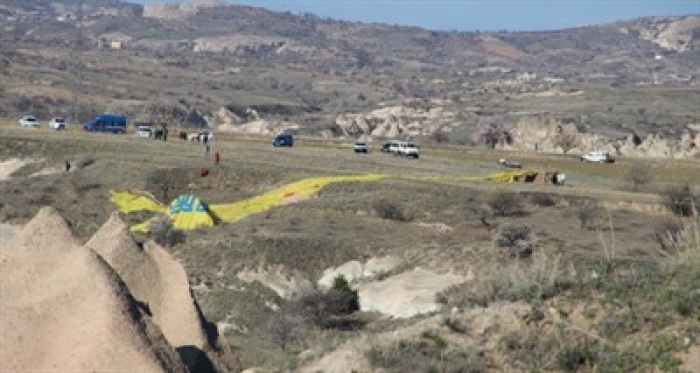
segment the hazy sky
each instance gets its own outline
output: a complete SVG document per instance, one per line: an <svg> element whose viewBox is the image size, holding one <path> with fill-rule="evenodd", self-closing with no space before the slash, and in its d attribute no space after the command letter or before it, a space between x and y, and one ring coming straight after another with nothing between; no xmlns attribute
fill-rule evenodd
<svg viewBox="0 0 700 373"><path fill-rule="evenodd" d="M338 0L237 0L232 3L260 6L270 9L298 13L308 12L339 19L358 21L420 26L425 28L445 30L539 30L565 28L652 15L700 14L700 0L532 0L526 1L512 0ZM136 0L142 3L174 2L170 0Z"/></svg>

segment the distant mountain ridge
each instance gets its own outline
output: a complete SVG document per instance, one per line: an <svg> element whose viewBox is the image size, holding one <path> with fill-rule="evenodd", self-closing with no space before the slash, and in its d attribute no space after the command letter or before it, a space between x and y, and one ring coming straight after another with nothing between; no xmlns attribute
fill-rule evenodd
<svg viewBox="0 0 700 373"><path fill-rule="evenodd" d="M522 69L566 76L595 73L638 76L647 74L656 54L674 59L674 69L683 75L697 71L697 58L690 58L700 51L700 16L650 17L593 26L560 30L531 32L451 32L433 31L419 28L341 21L310 15L274 12L261 8L229 4L216 0L203 0L178 4L140 5L117 0L86 0L85 4L86 36L94 40L114 37L115 31L137 49L225 53L276 63L295 64L333 68L397 68L412 69L457 68L516 64ZM70 40L76 14L76 2L65 0L38 1L2 0L0 4L0 23L14 25L13 34L20 39L29 35L36 40L46 42Z"/></svg>

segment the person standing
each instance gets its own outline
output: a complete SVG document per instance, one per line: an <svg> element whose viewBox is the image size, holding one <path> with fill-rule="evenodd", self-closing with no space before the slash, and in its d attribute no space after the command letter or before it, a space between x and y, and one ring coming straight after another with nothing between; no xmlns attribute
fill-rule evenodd
<svg viewBox="0 0 700 373"><path fill-rule="evenodd" d="M209 144L205 144L205 151L204 156L207 157L209 156L210 152L210 146Z"/></svg>
<svg viewBox="0 0 700 373"><path fill-rule="evenodd" d="M217 149L214 154L214 161L215 165L219 165L220 161L220 153Z"/></svg>

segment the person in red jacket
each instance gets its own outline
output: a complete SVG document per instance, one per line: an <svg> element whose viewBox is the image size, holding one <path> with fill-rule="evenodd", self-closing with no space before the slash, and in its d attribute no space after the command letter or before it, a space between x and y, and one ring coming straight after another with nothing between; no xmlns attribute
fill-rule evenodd
<svg viewBox="0 0 700 373"><path fill-rule="evenodd" d="M219 165L220 161L220 153L217 149L214 154L214 161L215 165Z"/></svg>

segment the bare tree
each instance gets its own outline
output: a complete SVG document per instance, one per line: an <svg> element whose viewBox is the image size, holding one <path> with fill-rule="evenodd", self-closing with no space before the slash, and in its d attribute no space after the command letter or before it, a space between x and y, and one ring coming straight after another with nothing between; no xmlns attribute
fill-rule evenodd
<svg viewBox="0 0 700 373"><path fill-rule="evenodd" d="M486 145L493 149L498 145L507 144L511 144L513 141L513 136L509 129L505 125L502 117L498 116L482 117L477 124L477 129L474 135L474 139L475 141Z"/></svg>
<svg viewBox="0 0 700 373"><path fill-rule="evenodd" d="M555 146L557 146L561 148L564 154L567 154L570 150L580 146L580 140L579 133L574 130L560 130L555 136L553 141Z"/></svg>

